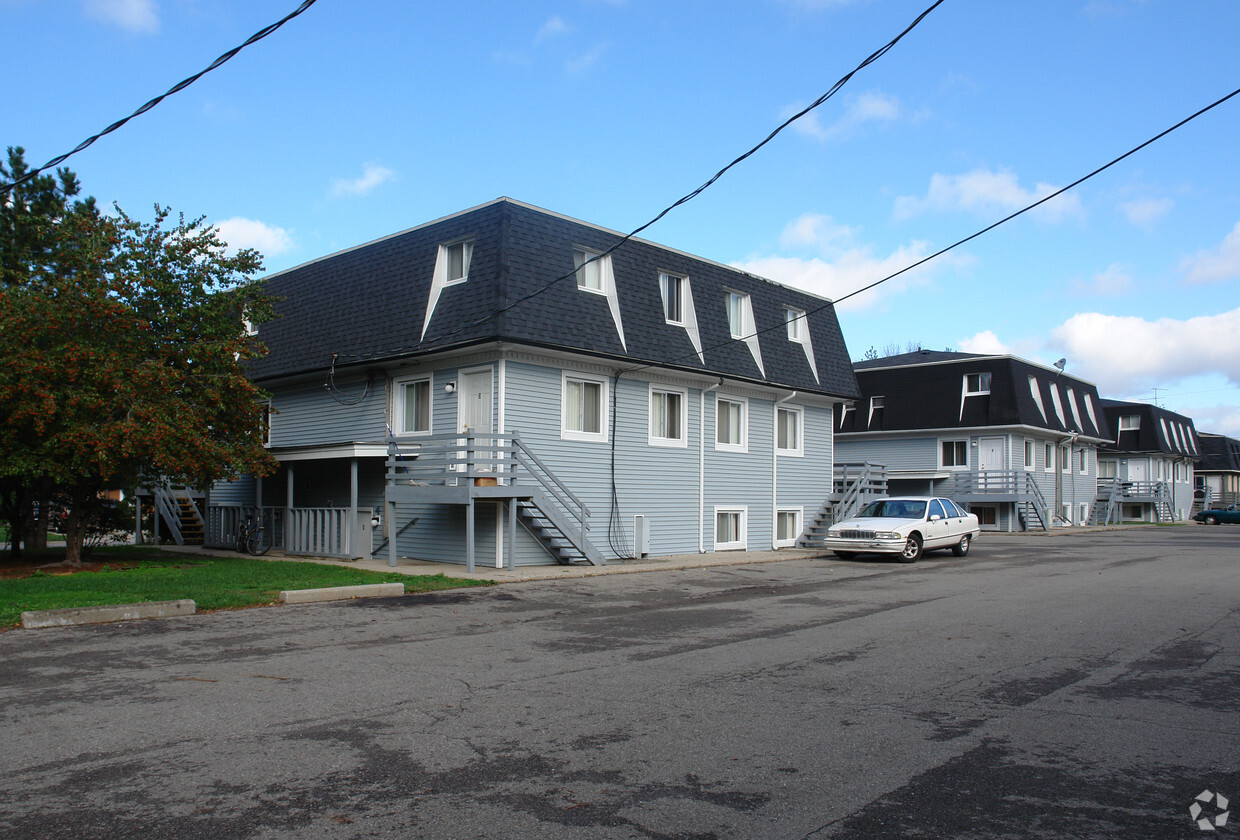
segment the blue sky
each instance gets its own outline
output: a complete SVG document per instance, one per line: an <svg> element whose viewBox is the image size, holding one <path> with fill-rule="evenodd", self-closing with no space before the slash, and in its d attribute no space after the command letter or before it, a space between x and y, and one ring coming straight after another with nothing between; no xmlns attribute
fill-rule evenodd
<svg viewBox="0 0 1240 840"><path fill-rule="evenodd" d="M931 0L771 0L692 2L660 0L410 3L321 0L281 30L69 161L91 195L145 218L155 202L218 224L230 244L257 247L275 271L505 195L624 232L636 228L754 144L910 23ZM835 299L939 249L1106 162L1240 86L1240 5L1232 0L947 0L885 57L859 73L839 94L643 236ZM1239 96L1064 196L901 278L840 304L839 315L852 358L894 345L1016 354L1046 364L1065 356L1068 372L1097 383L1104 396L1152 401L1195 418L1198 429L1240 436L1240 107ZM66 151L297 7L296 0L0 0L8 38L0 59L7 80L3 145L22 145L35 165Z"/></svg>

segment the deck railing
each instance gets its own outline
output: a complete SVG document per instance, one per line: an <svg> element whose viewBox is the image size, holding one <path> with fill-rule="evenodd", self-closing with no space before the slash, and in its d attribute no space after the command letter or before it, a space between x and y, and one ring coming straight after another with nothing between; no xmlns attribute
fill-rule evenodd
<svg viewBox="0 0 1240 840"><path fill-rule="evenodd" d="M390 441L386 475L390 484L441 487L490 484L529 488L555 504L573 522L574 536L584 542L591 514L587 505L521 440L519 431L502 434L467 432L421 436L412 441Z"/></svg>

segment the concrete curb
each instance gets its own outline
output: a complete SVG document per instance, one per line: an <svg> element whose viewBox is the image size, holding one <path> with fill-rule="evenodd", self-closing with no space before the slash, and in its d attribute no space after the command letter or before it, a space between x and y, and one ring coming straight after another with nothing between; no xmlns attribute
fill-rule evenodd
<svg viewBox="0 0 1240 840"><path fill-rule="evenodd" d="M189 598L173 601L151 602L121 605L111 605L21 612L21 623L24 628L29 629L115 622L119 621L192 615L196 613L196 603Z"/></svg>
<svg viewBox="0 0 1240 840"><path fill-rule="evenodd" d="M390 583L370 584L299 590L288 590L279 592L279 599L282 603L290 604L315 603L329 601L371 597L385 597L400 596L405 594L404 584L399 582Z"/></svg>

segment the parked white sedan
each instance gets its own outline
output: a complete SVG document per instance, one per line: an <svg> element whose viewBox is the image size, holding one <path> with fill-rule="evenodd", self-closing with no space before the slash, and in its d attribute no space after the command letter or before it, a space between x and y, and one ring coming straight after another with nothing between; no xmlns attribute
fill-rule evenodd
<svg viewBox="0 0 1240 840"><path fill-rule="evenodd" d="M894 497L875 499L852 518L831 526L825 539L825 546L841 558L849 558L861 553L883 553L897 555L899 560L911 563L920 558L924 551L948 548L958 557L966 555L972 542L981 533L977 516L966 512L949 499L938 497Z"/></svg>

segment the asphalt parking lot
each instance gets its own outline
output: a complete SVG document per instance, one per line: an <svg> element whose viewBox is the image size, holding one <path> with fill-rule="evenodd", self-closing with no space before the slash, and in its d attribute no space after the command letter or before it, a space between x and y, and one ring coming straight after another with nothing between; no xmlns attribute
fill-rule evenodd
<svg viewBox="0 0 1240 840"><path fill-rule="evenodd" d="M1191 815L1216 821L1223 812L1214 793L1240 797L1240 528L1184 526L1036 538L985 536L965 559L935 553L916 564L818 558L506 584L478 591L226 612L172 619L0 634L0 718L5 736L0 834L6 838L293 838L533 838L1224 837L1229 825L1207 835Z"/></svg>

